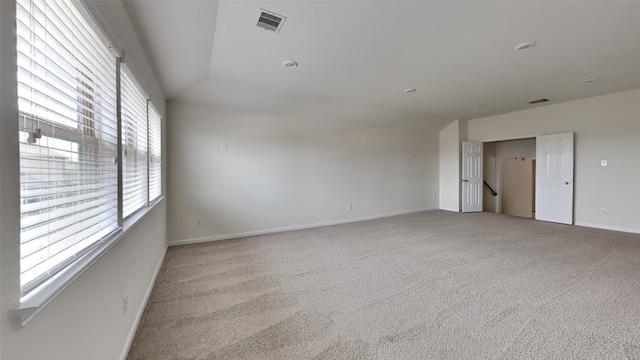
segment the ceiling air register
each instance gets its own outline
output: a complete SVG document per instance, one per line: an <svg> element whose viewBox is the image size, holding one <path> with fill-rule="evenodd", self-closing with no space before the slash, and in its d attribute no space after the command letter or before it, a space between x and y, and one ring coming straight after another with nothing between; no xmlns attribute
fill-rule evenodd
<svg viewBox="0 0 640 360"><path fill-rule="evenodd" d="M258 15L257 26L269 31L272 31L278 33L282 27L283 24L286 19L286 17L277 14L260 8Z"/></svg>

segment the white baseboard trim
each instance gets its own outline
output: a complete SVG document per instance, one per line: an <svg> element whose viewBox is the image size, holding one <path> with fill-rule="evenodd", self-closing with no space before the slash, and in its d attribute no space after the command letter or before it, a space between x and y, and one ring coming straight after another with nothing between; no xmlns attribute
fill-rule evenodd
<svg viewBox="0 0 640 360"><path fill-rule="evenodd" d="M120 359L122 360L126 360L136 334L137 330L142 318L143 314L151 295L153 288L155 284L160 271L165 259L168 247L165 247L156 268L154 274L150 283L146 291L143 302L138 310L133 326L130 331L126 341L125 346L121 354Z"/></svg>
<svg viewBox="0 0 640 360"><path fill-rule="evenodd" d="M327 226L345 224L350 223L377 219L410 214L433 210L437 210L437 208L425 208L399 212L377 215L341 220L295 226L261 230L239 233L222 235L207 237L187 239L169 241L167 246L175 246L200 243L237 238L244 237L262 235L290 231L307 229Z"/></svg>
<svg viewBox="0 0 640 360"><path fill-rule="evenodd" d="M623 232L631 233L640 234L640 230L636 229L625 228L596 224L587 223L583 222L575 222L575 226L580 226L594 228L609 230Z"/></svg>
<svg viewBox="0 0 640 360"><path fill-rule="evenodd" d="M449 208L441 207L440 210L442 210L454 212L460 212L460 210L458 209Z"/></svg>

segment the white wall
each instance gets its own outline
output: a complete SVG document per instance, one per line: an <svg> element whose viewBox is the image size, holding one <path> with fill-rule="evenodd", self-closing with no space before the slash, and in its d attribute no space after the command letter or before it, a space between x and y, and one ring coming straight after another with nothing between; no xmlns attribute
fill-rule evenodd
<svg viewBox="0 0 640 360"><path fill-rule="evenodd" d="M575 132L575 173L574 186L575 220L576 224L640 232L640 189L637 185L640 174L640 90L629 91L532 109L468 121L468 133L471 140L483 140L513 137L535 134L548 134L566 132ZM609 167L601 167L599 162L604 159L608 160ZM600 208L608 208L608 214L602 214Z"/></svg>
<svg viewBox="0 0 640 360"><path fill-rule="evenodd" d="M439 136L439 198L440 196L439 208L451 211L459 211L460 207L460 164L461 144L460 121L456 120L440 131Z"/></svg>
<svg viewBox="0 0 640 360"><path fill-rule="evenodd" d="M358 218L435 208L438 185L437 131L431 131L428 123L407 123L400 119L389 122L353 123L273 115L169 102L169 160L170 164L169 187L169 241L204 239L330 222L346 221ZM196 226L197 218L202 218L203 226ZM228 152L222 152L223 143L228 145ZM348 204L353 205L353 211L349 211Z"/></svg>
<svg viewBox="0 0 640 360"><path fill-rule="evenodd" d="M15 3L11 1L0 1L0 77L2 81L0 96L1 113L0 126L1 161L0 166L0 249L1 359L22 360L45 359L52 360L119 359L126 348L134 329L137 317L144 306L144 298L151 286L154 274L162 260L166 245L166 203L162 202L142 219L130 232L48 304L24 329L17 330L8 322L7 312L19 302L19 181L16 102L15 97L15 50L14 25ZM95 8L102 13L99 22L109 26L111 35L117 36L118 44L127 51L129 63L133 65L159 110L164 112L164 98L127 16L121 1L94 1ZM126 315L122 315L122 295L129 293L129 309Z"/></svg>
<svg viewBox="0 0 640 360"><path fill-rule="evenodd" d="M510 157L536 157L536 138L528 138L526 139L521 139L506 141L501 141L496 143L496 157L499 159Z"/></svg>

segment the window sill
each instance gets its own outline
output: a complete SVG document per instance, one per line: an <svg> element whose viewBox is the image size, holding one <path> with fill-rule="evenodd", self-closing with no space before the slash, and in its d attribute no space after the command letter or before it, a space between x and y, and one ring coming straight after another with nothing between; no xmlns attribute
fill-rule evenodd
<svg viewBox="0 0 640 360"><path fill-rule="evenodd" d="M96 247L61 271L34 290L21 298L19 306L9 311L9 316L16 329L21 329L32 319L50 302L68 286L72 281L78 277L121 239L161 202L166 198L163 194L148 206L138 211L125 220L123 226L112 234Z"/></svg>

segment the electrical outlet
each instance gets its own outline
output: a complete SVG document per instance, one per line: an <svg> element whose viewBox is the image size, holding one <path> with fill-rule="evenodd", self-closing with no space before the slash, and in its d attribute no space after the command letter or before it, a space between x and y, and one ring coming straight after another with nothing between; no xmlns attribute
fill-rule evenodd
<svg viewBox="0 0 640 360"><path fill-rule="evenodd" d="M128 293L125 293L122 299L122 305L123 315L127 313L128 309Z"/></svg>
<svg viewBox="0 0 640 360"><path fill-rule="evenodd" d="M608 213L608 209L606 208L601 208L600 210L603 215L607 215Z"/></svg>
<svg viewBox="0 0 640 360"><path fill-rule="evenodd" d="M222 147L222 152L226 153L226 151L227 153L229 149L228 148L228 144L223 144Z"/></svg>
<svg viewBox="0 0 640 360"><path fill-rule="evenodd" d="M353 207L350 203L348 206L348 210L351 211L353 210Z"/></svg>
<svg viewBox="0 0 640 360"><path fill-rule="evenodd" d="M199 226L203 226L203 219L201 218L197 218L196 221L196 225Z"/></svg>

